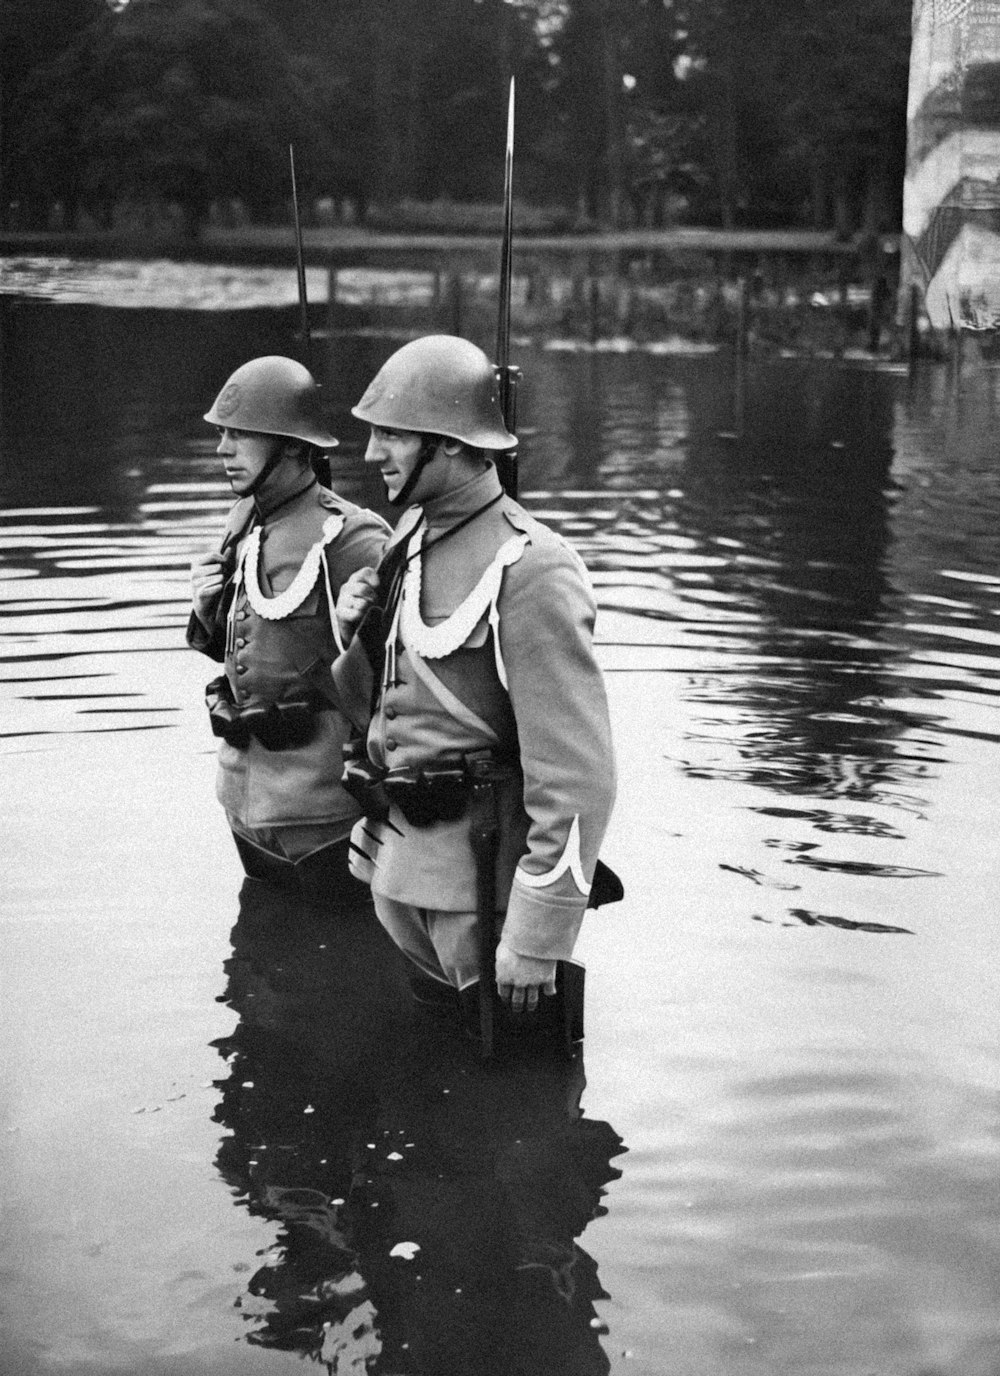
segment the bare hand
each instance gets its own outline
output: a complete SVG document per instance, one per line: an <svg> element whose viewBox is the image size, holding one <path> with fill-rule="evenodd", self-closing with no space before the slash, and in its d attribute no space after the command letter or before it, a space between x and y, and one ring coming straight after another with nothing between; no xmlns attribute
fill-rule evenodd
<svg viewBox="0 0 1000 1376"><path fill-rule="evenodd" d="M342 584L337 598L336 611L341 638L345 646L350 643L356 629L368 609L377 599L380 587L378 574L374 568L366 567L356 571Z"/></svg>
<svg viewBox="0 0 1000 1376"><path fill-rule="evenodd" d="M507 1003L515 1014L536 1011L541 992L551 995L556 993L556 961L520 955L501 941L496 952L496 980L500 999Z"/></svg>
<svg viewBox="0 0 1000 1376"><path fill-rule="evenodd" d="M191 581L193 605L197 616L206 626L210 623L217 601L221 595L225 580L223 557L217 550L193 558L191 566Z"/></svg>

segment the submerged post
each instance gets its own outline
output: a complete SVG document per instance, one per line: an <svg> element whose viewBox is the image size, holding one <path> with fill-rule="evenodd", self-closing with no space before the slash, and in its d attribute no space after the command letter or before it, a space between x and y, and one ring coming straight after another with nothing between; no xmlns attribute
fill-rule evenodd
<svg viewBox="0 0 1000 1376"><path fill-rule="evenodd" d="M600 331L600 284L599 269L594 255L589 255L588 260L588 341L593 347L597 342Z"/></svg>
<svg viewBox="0 0 1000 1376"><path fill-rule="evenodd" d="M965 351L965 332L959 324L952 329L950 344L951 386L952 401L958 401L962 394Z"/></svg>
<svg viewBox="0 0 1000 1376"><path fill-rule="evenodd" d="M743 438L745 422L748 356L749 305L748 281L743 275L737 279L737 296L734 341L733 389L732 398L732 430L727 437L739 440Z"/></svg>
<svg viewBox="0 0 1000 1376"><path fill-rule="evenodd" d="M920 290L914 283L910 289L906 322L907 332L907 360L909 371L913 372L920 350L919 314L920 308Z"/></svg>
<svg viewBox="0 0 1000 1376"><path fill-rule="evenodd" d="M328 356L333 341L335 325L337 289L337 269L335 264L331 262L328 269L327 288L326 332Z"/></svg>
<svg viewBox="0 0 1000 1376"><path fill-rule="evenodd" d="M457 268L449 278L449 302L451 322L451 333L458 336L462 335L463 303L462 297L463 289L463 280L461 271Z"/></svg>

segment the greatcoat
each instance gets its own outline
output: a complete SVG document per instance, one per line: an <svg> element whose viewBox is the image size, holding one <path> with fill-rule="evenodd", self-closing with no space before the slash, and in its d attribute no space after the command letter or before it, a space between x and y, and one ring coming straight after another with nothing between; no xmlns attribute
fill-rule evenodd
<svg viewBox="0 0 1000 1376"><path fill-rule="evenodd" d="M515 778L500 787L500 841L496 877L498 908L503 914L502 939L519 954L546 959L568 958L578 934L615 793L615 767L606 693L591 645L596 609L586 570L570 546L503 493L492 466L455 490L404 513L388 549L404 543L409 557L386 644L385 669L379 686L360 634L333 666L333 678L344 713L366 734L368 759L378 767L425 766L444 752L488 749L518 766ZM352 832L352 870L379 896L443 913L476 911L475 865L469 839L469 816L415 828L393 807L386 823L363 819ZM493 499L492 505L437 546L436 537Z"/></svg>
<svg viewBox="0 0 1000 1376"><path fill-rule="evenodd" d="M256 828L323 823L344 834L359 808L340 785L343 746L350 729L330 690L330 667L341 648L334 609L340 586L357 568L377 566L390 529L379 517L315 483L269 515L248 498L238 501L230 512L224 536L226 582L207 625L192 611L187 634L188 644L222 665L237 706L262 706L312 693L323 708L315 713L311 737L303 744L271 750L252 737L244 748L219 740L217 796L233 821L250 833Z"/></svg>

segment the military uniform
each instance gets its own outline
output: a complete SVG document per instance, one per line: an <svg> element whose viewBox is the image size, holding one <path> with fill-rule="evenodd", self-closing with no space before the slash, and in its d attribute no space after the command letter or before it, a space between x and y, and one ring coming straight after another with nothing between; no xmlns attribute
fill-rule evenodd
<svg viewBox="0 0 1000 1376"><path fill-rule="evenodd" d="M252 733L242 744L220 739L217 793L237 837L291 862L346 836L359 811L355 802L341 787L342 750L349 728L330 692L330 666L341 649L334 607L339 586L356 569L377 564L390 529L377 517L313 482L270 512L249 498L237 502L230 514L222 547L228 547L225 587L208 625L191 612L187 643L225 667L225 689L236 719L276 704L299 703L309 720L296 742L270 749Z"/></svg>
<svg viewBox="0 0 1000 1376"><path fill-rule="evenodd" d="M420 769L445 756L487 749L512 768L499 787L500 831L495 893L502 940L520 955L552 960L570 956L582 920L615 792L615 770L606 695L592 647L595 605L584 565L570 546L503 493L492 465L456 489L405 512L390 547L407 560L385 645L385 664L378 684L361 632L332 669L341 707L366 735L368 758L375 767ZM479 976L475 942L476 876L468 815L413 827L395 805L385 821L361 820L352 834L352 872L371 885L378 915L403 950L429 975L463 989ZM432 547L438 537L478 510L473 520Z"/></svg>

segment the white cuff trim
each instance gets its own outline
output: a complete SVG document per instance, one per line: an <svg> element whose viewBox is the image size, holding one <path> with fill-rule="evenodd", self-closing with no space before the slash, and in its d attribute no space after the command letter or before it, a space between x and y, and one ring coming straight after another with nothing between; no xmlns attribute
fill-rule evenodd
<svg viewBox="0 0 1000 1376"><path fill-rule="evenodd" d="M531 889L537 889L549 887L557 882L564 874L569 873L581 894L588 896L590 887L584 875L580 852L580 815L576 815L571 826L564 851L555 866L547 873L537 875L528 873L519 864L515 873L515 879L521 884Z"/></svg>

